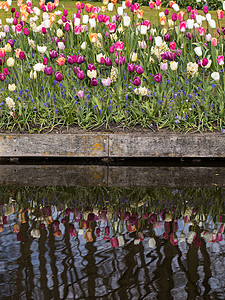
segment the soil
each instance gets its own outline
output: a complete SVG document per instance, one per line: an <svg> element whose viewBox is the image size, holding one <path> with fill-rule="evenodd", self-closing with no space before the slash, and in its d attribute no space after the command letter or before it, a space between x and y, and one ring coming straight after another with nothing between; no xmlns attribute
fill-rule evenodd
<svg viewBox="0 0 225 300"><path fill-rule="evenodd" d="M0 129L0 134L38 134L36 133L43 134L49 133L56 134L74 134L97 133L125 133L129 134L130 133L153 134L187 134L187 132L175 130L173 131L168 128L164 128L159 130L155 125L149 128L144 128L140 126L136 125L137 126L127 128L125 124L111 124L108 128L104 125L92 128L93 129L86 129L82 128L77 125L73 125L68 127L64 126L57 126L52 129L49 128L40 130L37 126L32 133L25 129L23 130L15 129L11 131L10 130ZM194 134L198 133L199 134L209 133L213 134L218 133L222 134L219 130L208 131L206 127L203 131L195 130L194 129L189 131L188 130L188 134Z"/></svg>

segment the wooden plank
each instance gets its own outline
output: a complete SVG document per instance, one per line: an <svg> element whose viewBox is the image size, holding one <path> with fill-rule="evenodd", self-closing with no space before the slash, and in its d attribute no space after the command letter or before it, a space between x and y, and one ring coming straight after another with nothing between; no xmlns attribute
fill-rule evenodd
<svg viewBox="0 0 225 300"><path fill-rule="evenodd" d="M0 157L108 157L108 138L107 134L90 134L31 134L19 135L9 134L11 135L0 134Z"/></svg>
<svg viewBox="0 0 225 300"><path fill-rule="evenodd" d="M221 134L162 134L152 133L154 134L109 134L109 157L225 157L225 136Z"/></svg>

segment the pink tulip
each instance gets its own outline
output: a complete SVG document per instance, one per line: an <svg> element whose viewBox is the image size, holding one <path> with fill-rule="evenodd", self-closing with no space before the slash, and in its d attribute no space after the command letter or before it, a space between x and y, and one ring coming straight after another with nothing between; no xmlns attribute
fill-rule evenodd
<svg viewBox="0 0 225 300"><path fill-rule="evenodd" d="M217 10L217 19L219 20L223 18L223 11L221 10Z"/></svg>
<svg viewBox="0 0 225 300"><path fill-rule="evenodd" d="M184 21L184 18L185 12L181 11L178 13L178 20L180 21Z"/></svg>
<svg viewBox="0 0 225 300"><path fill-rule="evenodd" d="M181 32L185 32L186 30L186 22L184 21L183 20L180 24L180 30Z"/></svg>
<svg viewBox="0 0 225 300"><path fill-rule="evenodd" d="M118 247L119 245L119 243L117 237L112 237L110 240L111 246L114 247Z"/></svg>
<svg viewBox="0 0 225 300"><path fill-rule="evenodd" d="M120 41L117 41L115 47L116 45L116 50L118 51L122 51L124 46L124 43Z"/></svg>
<svg viewBox="0 0 225 300"><path fill-rule="evenodd" d="M151 22L148 20L144 20L144 25L147 26L147 30L149 30L151 25Z"/></svg>
<svg viewBox="0 0 225 300"><path fill-rule="evenodd" d="M198 30L200 36L206 35L205 34L205 28L203 27L199 27Z"/></svg>
<svg viewBox="0 0 225 300"><path fill-rule="evenodd" d="M116 29L116 24L114 23L109 23L108 26L110 34L111 33L115 33Z"/></svg>
<svg viewBox="0 0 225 300"><path fill-rule="evenodd" d="M22 31L22 25L21 24L17 24L16 27L16 31L17 33L21 33Z"/></svg>
<svg viewBox="0 0 225 300"><path fill-rule="evenodd" d="M83 28L79 25L77 26L75 26L74 29L75 34L78 35L81 33L82 29Z"/></svg>
<svg viewBox="0 0 225 300"><path fill-rule="evenodd" d="M218 64L220 65L224 65L224 56L218 56L217 59Z"/></svg>
<svg viewBox="0 0 225 300"><path fill-rule="evenodd" d="M176 45L174 41L172 42L170 42L169 46L170 50L174 51L175 49L175 47Z"/></svg>
<svg viewBox="0 0 225 300"><path fill-rule="evenodd" d="M108 25L110 22L110 16L105 15L104 17L104 21L105 25Z"/></svg>
<svg viewBox="0 0 225 300"><path fill-rule="evenodd" d="M216 38L212 38L211 40L211 44L214 46L217 46L217 39Z"/></svg>

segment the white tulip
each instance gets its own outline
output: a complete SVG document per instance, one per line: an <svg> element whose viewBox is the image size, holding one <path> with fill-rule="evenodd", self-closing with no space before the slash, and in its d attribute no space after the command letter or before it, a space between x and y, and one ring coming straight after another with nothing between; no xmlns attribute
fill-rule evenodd
<svg viewBox="0 0 225 300"><path fill-rule="evenodd" d="M196 21L200 26L202 23L202 16L200 15L196 15L195 19L196 17Z"/></svg>
<svg viewBox="0 0 225 300"><path fill-rule="evenodd" d="M142 35L146 35L147 33L147 26L143 25L141 25L140 28L140 32Z"/></svg>
<svg viewBox="0 0 225 300"><path fill-rule="evenodd" d="M43 20L45 20L49 19L49 14L46 12L44 12L42 16Z"/></svg>
<svg viewBox="0 0 225 300"><path fill-rule="evenodd" d="M117 10L118 15L122 16L123 14L123 7L118 7Z"/></svg>
<svg viewBox="0 0 225 300"><path fill-rule="evenodd" d="M113 3L109 3L108 6L108 11L113 11Z"/></svg>
<svg viewBox="0 0 225 300"><path fill-rule="evenodd" d="M209 23L209 26L213 29L217 28L216 27L216 24L215 20L211 19L208 23Z"/></svg>
<svg viewBox="0 0 225 300"><path fill-rule="evenodd" d="M38 7L34 7L33 9L35 14L38 16L39 16L41 11L40 10Z"/></svg>
<svg viewBox="0 0 225 300"><path fill-rule="evenodd" d="M82 20L83 24L87 24L89 20L89 16L87 15L83 15Z"/></svg>
<svg viewBox="0 0 225 300"><path fill-rule="evenodd" d="M148 242L149 248L154 248L156 246L156 242L154 238L150 238Z"/></svg>
<svg viewBox="0 0 225 300"><path fill-rule="evenodd" d="M118 239L119 246L124 246L125 242L124 243L124 239L122 235L120 235L116 238Z"/></svg>
<svg viewBox="0 0 225 300"><path fill-rule="evenodd" d="M158 36L153 39L155 39L155 43L157 47L160 47L162 44L162 38L159 36Z"/></svg>
<svg viewBox="0 0 225 300"><path fill-rule="evenodd" d="M220 77L219 72L213 72L211 75L212 79L216 81L219 81Z"/></svg>
<svg viewBox="0 0 225 300"><path fill-rule="evenodd" d="M172 71L176 71L178 68L178 62L172 61L170 63L170 67Z"/></svg>
<svg viewBox="0 0 225 300"><path fill-rule="evenodd" d="M79 26L80 24L80 18L75 18L74 21L74 26Z"/></svg>
<svg viewBox="0 0 225 300"><path fill-rule="evenodd" d="M212 35L209 33L210 34L206 34L206 41L208 42L212 39Z"/></svg>
<svg viewBox="0 0 225 300"><path fill-rule="evenodd" d="M84 41L81 45L81 49L84 50L86 49L87 43L85 42Z"/></svg>
<svg viewBox="0 0 225 300"><path fill-rule="evenodd" d="M208 13L206 15L206 20L209 22L211 19L211 15L212 14Z"/></svg>
<svg viewBox="0 0 225 300"><path fill-rule="evenodd" d="M222 2L223 8L224 11L225 9L225 1Z"/></svg>
<svg viewBox="0 0 225 300"><path fill-rule="evenodd" d="M197 56L202 56L202 51L201 47L196 47L195 49L194 47L194 52L195 52Z"/></svg>
<svg viewBox="0 0 225 300"><path fill-rule="evenodd" d="M125 27L129 27L131 20L132 19L128 16L124 16L123 19L123 24Z"/></svg>
<svg viewBox="0 0 225 300"><path fill-rule="evenodd" d="M178 4L174 3L176 4L173 4L172 8L177 12L179 11L179 7Z"/></svg>
<svg viewBox="0 0 225 300"><path fill-rule="evenodd" d="M89 23L91 28L97 27L96 26L96 20L94 18L90 18L92 19L89 19Z"/></svg>
<svg viewBox="0 0 225 300"><path fill-rule="evenodd" d="M122 5L123 9L126 9L127 8L125 4L125 1L122 1Z"/></svg>
<svg viewBox="0 0 225 300"><path fill-rule="evenodd" d="M60 29L58 29L56 33L58 38L64 37L63 36L63 31Z"/></svg>

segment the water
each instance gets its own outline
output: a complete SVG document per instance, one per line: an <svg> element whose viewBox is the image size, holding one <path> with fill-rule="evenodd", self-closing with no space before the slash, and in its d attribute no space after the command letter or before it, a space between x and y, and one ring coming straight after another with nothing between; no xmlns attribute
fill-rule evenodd
<svg viewBox="0 0 225 300"><path fill-rule="evenodd" d="M225 299L225 249L224 234L225 212L224 208L225 190L217 187L203 188L153 188L98 187L32 186L28 187L8 186L0 186L0 197L0 299L164 299Z"/></svg>

